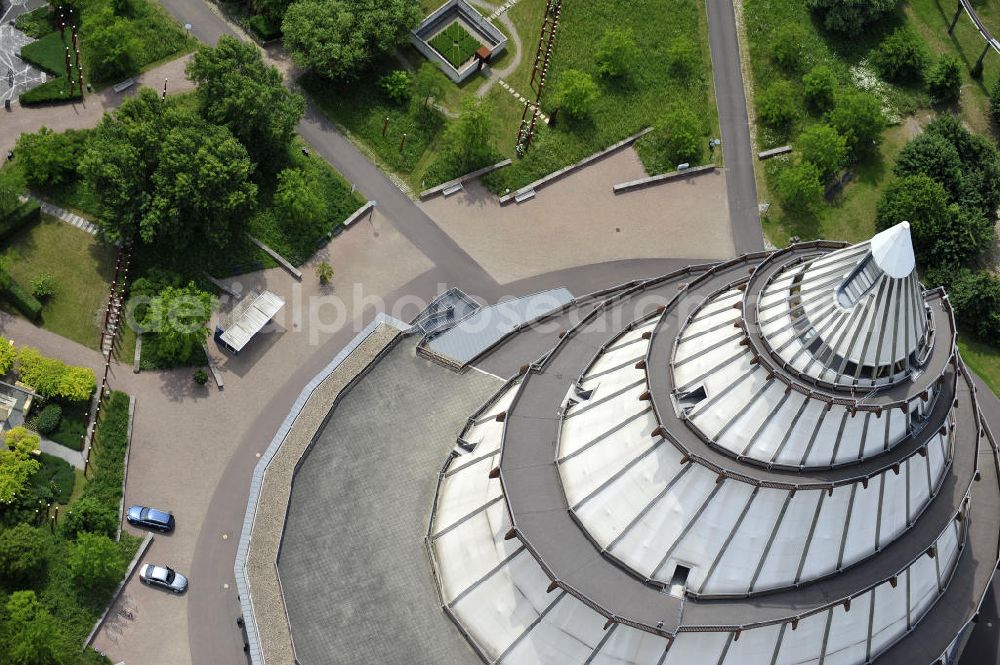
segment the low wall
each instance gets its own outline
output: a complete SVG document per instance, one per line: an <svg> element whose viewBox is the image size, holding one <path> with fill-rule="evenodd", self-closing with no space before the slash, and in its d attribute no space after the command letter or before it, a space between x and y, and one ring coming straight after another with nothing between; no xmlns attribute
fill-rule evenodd
<svg viewBox="0 0 1000 665"><path fill-rule="evenodd" d="M616 194L620 194L672 181L700 175L717 171L716 165L706 165L647 177L614 185L612 190Z"/></svg>
<svg viewBox="0 0 1000 665"><path fill-rule="evenodd" d="M453 187L464 183L469 180L477 178L510 165L513 163L510 159L506 159L493 165L482 168L436 186L420 193L418 197L422 200L430 198Z"/></svg>

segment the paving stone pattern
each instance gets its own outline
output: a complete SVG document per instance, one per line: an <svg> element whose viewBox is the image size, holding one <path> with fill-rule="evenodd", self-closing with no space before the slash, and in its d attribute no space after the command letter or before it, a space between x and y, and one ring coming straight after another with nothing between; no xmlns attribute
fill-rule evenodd
<svg viewBox="0 0 1000 665"><path fill-rule="evenodd" d="M467 419L502 383L496 378L479 372L455 373L415 356L415 336L400 341L341 401L295 478L279 565L296 652L301 665L365 664L448 665L475 665L480 661L440 608L423 542L438 474Z"/></svg>
<svg viewBox="0 0 1000 665"><path fill-rule="evenodd" d="M43 212L59 219L91 235L96 235L97 227L85 219L64 209L38 199Z"/></svg>

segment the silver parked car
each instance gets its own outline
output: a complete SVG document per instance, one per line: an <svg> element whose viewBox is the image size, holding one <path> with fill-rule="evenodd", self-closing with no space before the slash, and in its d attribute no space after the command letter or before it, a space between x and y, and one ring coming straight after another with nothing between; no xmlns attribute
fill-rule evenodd
<svg viewBox="0 0 1000 665"><path fill-rule="evenodd" d="M182 593L187 589L188 583L188 579L184 576L165 566L156 566L152 564L144 564L140 570L139 577L144 584L160 587L178 594Z"/></svg>

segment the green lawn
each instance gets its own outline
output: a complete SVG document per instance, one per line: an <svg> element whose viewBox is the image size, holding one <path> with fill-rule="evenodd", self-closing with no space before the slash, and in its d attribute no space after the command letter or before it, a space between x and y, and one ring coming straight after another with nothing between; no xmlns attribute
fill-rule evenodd
<svg viewBox="0 0 1000 665"><path fill-rule="evenodd" d="M429 41L430 45L448 61L456 69L463 65L473 57L482 44L468 32L459 22L455 21L448 26Z"/></svg>
<svg viewBox="0 0 1000 665"><path fill-rule="evenodd" d="M962 357L968 366L985 381L996 394L1000 396L1000 350L977 340L968 334L962 334L959 340L959 349Z"/></svg>
<svg viewBox="0 0 1000 665"><path fill-rule="evenodd" d="M0 248L9 260L10 272L14 279L29 289L32 278L46 271L54 276L58 285L57 294L45 302L42 318L42 327L92 348L97 348L100 333L98 317L105 304L114 263L114 249L100 243L92 236L62 221L44 214L41 222L20 232ZM29 340L16 340L23 344Z"/></svg>
<svg viewBox="0 0 1000 665"><path fill-rule="evenodd" d="M65 76L65 52L67 47L71 48L72 43L68 36L65 43L58 31L54 31L37 40L26 45L21 50L21 54L24 59L51 74L58 76ZM75 55L71 55L71 64L75 65Z"/></svg>

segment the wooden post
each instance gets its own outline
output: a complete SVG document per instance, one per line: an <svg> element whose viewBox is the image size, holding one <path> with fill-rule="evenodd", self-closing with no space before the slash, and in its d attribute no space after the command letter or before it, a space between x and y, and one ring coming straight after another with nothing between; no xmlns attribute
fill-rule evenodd
<svg viewBox="0 0 1000 665"><path fill-rule="evenodd" d="M384 120L383 128L382 132L382 136L385 137L387 132L387 128L389 123L389 118L387 115Z"/></svg>
<svg viewBox="0 0 1000 665"><path fill-rule="evenodd" d="M399 152L402 152L404 148L407 136L407 134L403 132L399 148Z"/></svg>

